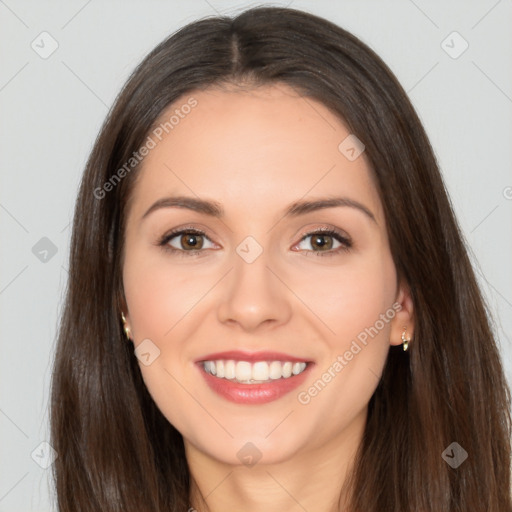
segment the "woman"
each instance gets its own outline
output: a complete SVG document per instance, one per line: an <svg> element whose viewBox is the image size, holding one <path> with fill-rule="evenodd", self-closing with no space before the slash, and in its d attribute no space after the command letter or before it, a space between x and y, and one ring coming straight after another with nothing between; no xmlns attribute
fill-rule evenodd
<svg viewBox="0 0 512 512"><path fill-rule="evenodd" d="M59 510L166 511L286 510L335 511L512 511L510 480L510 397L487 312L431 148L419 120L399 83L379 57L358 39L326 20L290 8L255 8L236 16L205 19L184 27L152 51L129 78L102 129L86 166L76 206L70 257L69 285L59 336L52 389L52 444L60 455L54 464Z"/></svg>

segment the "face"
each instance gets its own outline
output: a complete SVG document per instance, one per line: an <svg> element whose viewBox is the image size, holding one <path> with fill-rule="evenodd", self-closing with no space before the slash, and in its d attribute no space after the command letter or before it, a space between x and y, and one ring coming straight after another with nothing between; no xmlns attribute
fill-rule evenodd
<svg viewBox="0 0 512 512"><path fill-rule="evenodd" d="M134 191L126 225L123 276L127 318L146 386L163 415L183 434L186 444L206 456L228 464L240 464L246 455L261 457L261 462L275 463L349 439L352 427L366 416L367 405L377 385L391 344L399 344L403 326L411 324L407 290L399 286L389 247L382 207L364 152L359 155L352 139L344 140L351 134L339 118L316 100L302 97L283 84L242 91L210 89L180 99L161 116L165 121L193 96L196 106L183 110L169 132L145 157Z"/></svg>

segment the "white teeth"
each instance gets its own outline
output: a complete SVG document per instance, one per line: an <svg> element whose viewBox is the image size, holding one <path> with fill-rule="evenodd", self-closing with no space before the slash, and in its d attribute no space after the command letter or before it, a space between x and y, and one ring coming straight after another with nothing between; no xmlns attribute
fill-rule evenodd
<svg viewBox="0 0 512 512"><path fill-rule="evenodd" d="M306 362L302 362L260 361L252 363L245 361L223 360L217 360L215 361L203 361L203 367L206 372L219 378L223 378L240 382L246 384L260 383L283 378L287 378L302 373L307 366Z"/></svg>
<svg viewBox="0 0 512 512"><path fill-rule="evenodd" d="M244 361L240 361L236 363L235 375L237 380L241 381L250 380L252 377L251 363Z"/></svg>
<svg viewBox="0 0 512 512"><path fill-rule="evenodd" d="M224 367L224 371L225 373L224 378L229 379L234 379L235 377L235 363L233 360L229 360L225 362ZM215 362L211 361L208 362L212 364L215 366ZM206 367L205 369L207 371L208 371Z"/></svg>
<svg viewBox="0 0 512 512"><path fill-rule="evenodd" d="M266 362L262 361L261 362L257 362L252 365L252 370L251 375L248 380L252 378L254 380L265 381L269 379L269 366Z"/></svg>
<svg viewBox="0 0 512 512"><path fill-rule="evenodd" d="M222 361L217 361L215 367L216 365L216 375L217 377L222 378L225 376L224 361L220 360Z"/></svg>
<svg viewBox="0 0 512 512"><path fill-rule="evenodd" d="M272 361L270 365L270 369L269 370L271 379L277 379L281 378L282 374L282 367L280 362L278 361Z"/></svg>
<svg viewBox="0 0 512 512"><path fill-rule="evenodd" d="M304 370L304 367L301 365L304 363L299 363L297 362L293 364L292 372L295 376L296 375L300 373Z"/></svg>

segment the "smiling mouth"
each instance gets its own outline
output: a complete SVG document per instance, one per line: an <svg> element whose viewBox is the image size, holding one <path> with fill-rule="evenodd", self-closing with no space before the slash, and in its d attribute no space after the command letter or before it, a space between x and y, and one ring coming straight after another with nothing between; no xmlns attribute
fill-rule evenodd
<svg viewBox="0 0 512 512"><path fill-rule="evenodd" d="M200 365L206 373L217 378L240 384L264 384L279 380L284 380L289 379L301 374L307 367L310 363L305 361L297 362L273 360L252 362L240 360L239 361L218 359L220 360L209 360L200 362Z"/></svg>

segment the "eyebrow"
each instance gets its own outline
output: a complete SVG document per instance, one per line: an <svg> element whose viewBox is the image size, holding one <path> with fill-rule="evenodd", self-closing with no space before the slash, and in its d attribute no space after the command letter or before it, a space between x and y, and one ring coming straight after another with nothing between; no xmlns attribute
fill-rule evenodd
<svg viewBox="0 0 512 512"><path fill-rule="evenodd" d="M296 217L304 214L323 209L337 207L349 207L354 208L362 212L370 219L377 224L376 218L369 208L357 201L346 197L329 197L312 200L305 200L297 201L291 204L285 209L283 217ZM223 208L218 202L185 196L176 196L172 197L164 197L154 202L141 218L141 221L146 218L154 211L164 208L179 208L188 209L193 211L220 219L224 217L225 213Z"/></svg>

